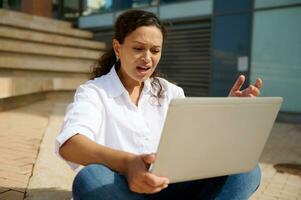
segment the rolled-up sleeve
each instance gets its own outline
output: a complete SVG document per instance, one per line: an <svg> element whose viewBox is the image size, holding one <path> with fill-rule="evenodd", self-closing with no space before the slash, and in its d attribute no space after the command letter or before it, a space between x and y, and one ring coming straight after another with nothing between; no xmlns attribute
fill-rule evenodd
<svg viewBox="0 0 301 200"><path fill-rule="evenodd" d="M180 87L178 87L178 92L176 96L176 98L185 98L184 90Z"/></svg>
<svg viewBox="0 0 301 200"><path fill-rule="evenodd" d="M65 116L63 124L60 132L58 136L56 137L55 146L56 153L59 155L59 149L68 139L77 134L83 135L87 137L93 141L100 135L99 131L103 120L103 116L104 108L99 96L95 90L87 85L79 87L76 92L74 98L74 102L67 107ZM73 166L70 167L74 168Z"/></svg>

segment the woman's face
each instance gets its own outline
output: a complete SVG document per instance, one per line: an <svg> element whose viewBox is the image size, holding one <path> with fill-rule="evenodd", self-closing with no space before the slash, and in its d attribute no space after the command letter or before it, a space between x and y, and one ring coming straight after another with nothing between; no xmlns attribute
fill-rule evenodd
<svg viewBox="0 0 301 200"><path fill-rule="evenodd" d="M119 73L122 81L141 83L151 76L156 68L161 56L163 37L161 30L155 26L143 26L138 28L125 37L123 44L120 44L117 40L113 39L113 46L116 54L120 58L121 66Z"/></svg>

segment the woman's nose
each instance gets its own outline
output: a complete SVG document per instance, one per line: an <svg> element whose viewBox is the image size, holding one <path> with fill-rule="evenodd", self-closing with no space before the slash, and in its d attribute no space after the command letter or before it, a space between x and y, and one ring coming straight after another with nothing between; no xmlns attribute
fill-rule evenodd
<svg viewBox="0 0 301 200"><path fill-rule="evenodd" d="M142 58L144 62L149 63L151 60L151 53L148 51L146 51L143 56Z"/></svg>

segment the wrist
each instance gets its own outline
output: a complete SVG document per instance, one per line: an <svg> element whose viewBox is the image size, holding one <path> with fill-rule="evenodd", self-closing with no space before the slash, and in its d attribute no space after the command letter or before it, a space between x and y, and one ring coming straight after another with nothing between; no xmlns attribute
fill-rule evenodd
<svg viewBox="0 0 301 200"><path fill-rule="evenodd" d="M130 169L130 164L134 158L135 156L136 155L126 152L125 152L122 160L120 173L126 176L128 175L129 167Z"/></svg>

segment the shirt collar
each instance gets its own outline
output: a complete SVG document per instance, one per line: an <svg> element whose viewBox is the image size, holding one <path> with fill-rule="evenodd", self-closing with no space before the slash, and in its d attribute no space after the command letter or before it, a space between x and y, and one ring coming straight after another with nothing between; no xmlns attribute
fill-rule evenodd
<svg viewBox="0 0 301 200"><path fill-rule="evenodd" d="M151 91L151 81L149 77L148 79L144 81L144 86L143 91L145 94Z"/></svg>
<svg viewBox="0 0 301 200"><path fill-rule="evenodd" d="M109 83L109 88L107 92L111 95L110 96L114 98L119 96L127 92L126 88L125 88L120 79L117 73L114 65L111 69L108 75L110 79ZM144 80L144 87L142 93L146 94L146 93L151 91L151 82L149 77L145 82Z"/></svg>
<svg viewBox="0 0 301 200"><path fill-rule="evenodd" d="M127 91L126 90L119 78L116 71L115 66L114 64L113 66L108 74L110 81L108 81L107 85L108 83L108 87L109 85L107 93L108 92L110 96L114 98L119 96L123 93Z"/></svg>

